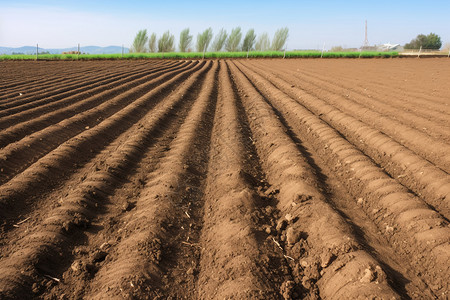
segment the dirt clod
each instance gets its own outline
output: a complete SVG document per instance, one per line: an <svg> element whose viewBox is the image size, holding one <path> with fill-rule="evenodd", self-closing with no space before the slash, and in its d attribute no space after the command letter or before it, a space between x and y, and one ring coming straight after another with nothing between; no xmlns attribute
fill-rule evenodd
<svg viewBox="0 0 450 300"><path fill-rule="evenodd" d="M288 243L288 245L293 245L298 242L300 235L298 231L299 230L294 229L293 227L289 227L286 231L286 240Z"/></svg>
<svg viewBox="0 0 450 300"><path fill-rule="evenodd" d="M370 269L372 268L366 268L364 271L363 275L360 280L360 282L365 283L369 283L375 280L376 276L375 272Z"/></svg>
<svg viewBox="0 0 450 300"><path fill-rule="evenodd" d="M285 300L292 299L292 295L294 290L295 284L295 282L290 280L286 280L286 282L285 280L281 286L280 291L280 292L282 296Z"/></svg>

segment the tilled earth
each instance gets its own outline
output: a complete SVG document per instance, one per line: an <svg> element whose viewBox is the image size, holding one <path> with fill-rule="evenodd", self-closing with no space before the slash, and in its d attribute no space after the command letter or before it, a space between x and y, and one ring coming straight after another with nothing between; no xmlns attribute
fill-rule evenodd
<svg viewBox="0 0 450 300"><path fill-rule="evenodd" d="M434 59L310 60L122 61L0 62L0 299L426 299L449 298L450 262L450 59Z"/></svg>

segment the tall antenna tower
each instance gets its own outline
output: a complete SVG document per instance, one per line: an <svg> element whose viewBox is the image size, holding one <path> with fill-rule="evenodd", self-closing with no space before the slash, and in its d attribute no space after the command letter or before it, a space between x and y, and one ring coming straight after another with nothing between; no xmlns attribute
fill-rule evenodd
<svg viewBox="0 0 450 300"><path fill-rule="evenodd" d="M363 47L369 47L368 35L367 26L367 20L365 20L365 38L364 42Z"/></svg>

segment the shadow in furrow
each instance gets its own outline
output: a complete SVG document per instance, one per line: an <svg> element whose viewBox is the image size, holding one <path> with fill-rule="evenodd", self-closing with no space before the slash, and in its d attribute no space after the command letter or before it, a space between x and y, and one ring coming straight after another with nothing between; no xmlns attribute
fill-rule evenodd
<svg viewBox="0 0 450 300"><path fill-rule="evenodd" d="M336 206L332 199L334 198L332 189L328 184L329 179L324 171L316 162L313 157L311 152L306 148L300 139L292 130L292 128L282 114L271 103L258 88L253 83L243 72L243 73L252 85L255 90L259 93L264 100L271 108L285 129L287 134L294 142L298 150L306 160L316 178L319 190L325 195L325 199L330 206L348 223L357 242L380 264L388 275L388 281L390 286L405 299L411 299L404 286L410 282L410 281L392 267L381 258L376 251L365 238L366 234L362 228L354 223L351 218Z"/></svg>

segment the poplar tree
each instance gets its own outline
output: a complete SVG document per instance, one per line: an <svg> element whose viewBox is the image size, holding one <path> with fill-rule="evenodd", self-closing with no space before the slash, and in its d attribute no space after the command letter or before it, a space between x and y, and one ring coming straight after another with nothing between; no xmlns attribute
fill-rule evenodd
<svg viewBox="0 0 450 300"><path fill-rule="evenodd" d="M166 31L160 38L158 41L158 52L164 52L162 53L169 52L174 52L174 35L170 34L170 31Z"/></svg>
<svg viewBox="0 0 450 300"><path fill-rule="evenodd" d="M222 28L216 36L212 45L212 49L214 52L218 52L222 50L224 46L228 35L227 34L226 30L225 30Z"/></svg>
<svg viewBox="0 0 450 300"><path fill-rule="evenodd" d="M253 47L255 43L256 37L254 30L255 29L252 29L248 30L244 38L242 47L242 51L249 51L253 50Z"/></svg>
<svg viewBox="0 0 450 300"><path fill-rule="evenodd" d="M213 35L212 32L212 28L208 28L202 33L197 35L197 50L198 52L202 52L206 51L211 41Z"/></svg>
<svg viewBox="0 0 450 300"><path fill-rule="evenodd" d="M187 28L180 32L179 50L181 52L187 52L191 45L193 36L189 34L189 28Z"/></svg>
<svg viewBox="0 0 450 300"><path fill-rule="evenodd" d="M149 39L149 51L153 53L155 53L157 50L157 46L156 44L157 38L155 33L152 33Z"/></svg>
<svg viewBox="0 0 450 300"><path fill-rule="evenodd" d="M272 50L277 51L281 51L284 47L286 43L288 36L289 29L287 27L283 27L285 28L278 29L275 34L272 43Z"/></svg>
<svg viewBox="0 0 450 300"><path fill-rule="evenodd" d="M242 36L241 29L240 27L233 28L226 42L226 46L225 47L227 51L231 52L235 52L239 50L239 47Z"/></svg>
<svg viewBox="0 0 450 300"><path fill-rule="evenodd" d="M131 48L131 52L138 53L142 53L146 52L146 46L148 39L147 30L145 29L143 30L139 30L139 31L136 35Z"/></svg>
<svg viewBox="0 0 450 300"><path fill-rule="evenodd" d="M258 51L266 51L270 50L270 41L269 37L267 33L262 33L264 34L259 35L255 44L255 50Z"/></svg>

